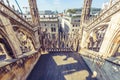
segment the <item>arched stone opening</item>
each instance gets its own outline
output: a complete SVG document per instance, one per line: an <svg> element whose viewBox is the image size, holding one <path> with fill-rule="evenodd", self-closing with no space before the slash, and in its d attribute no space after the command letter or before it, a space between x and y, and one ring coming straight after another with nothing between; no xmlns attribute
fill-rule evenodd
<svg viewBox="0 0 120 80"><path fill-rule="evenodd" d="M16 54L14 54L14 50L12 46L14 46L10 43L9 39L8 39L6 34L1 30L0 31L0 55L4 55L6 57L1 59L5 59L16 58Z"/></svg>
<svg viewBox="0 0 120 80"><path fill-rule="evenodd" d="M115 51L112 55L114 56L112 57L119 57L120 59L120 42L119 40L117 47L116 45Z"/></svg>
<svg viewBox="0 0 120 80"><path fill-rule="evenodd" d="M98 52L101 46L101 44L103 40L104 36L106 32L106 30L108 27L108 22L106 23L102 23L98 25L97 25L94 27L90 29L86 30L83 31L82 40L80 46L81 44L81 48L85 48L93 50ZM93 48L96 48L97 46L97 50ZM99 46L98 44L99 42ZM90 46L91 46L91 47L90 48Z"/></svg>
<svg viewBox="0 0 120 80"><path fill-rule="evenodd" d="M109 20L108 22L102 23L99 24L91 28L88 28L88 33L93 32L91 31L98 30L96 31L103 29L103 28L107 28L109 24Z"/></svg>
<svg viewBox="0 0 120 80"><path fill-rule="evenodd" d="M113 56L113 55L115 52L118 46L119 46L117 42L116 44L116 39L118 43L119 41L118 36L120 33L120 17L119 19L120 15L118 12L116 15L115 13L114 17L113 15L109 24L109 27L108 27L103 41L100 49L100 53L105 57L109 57Z"/></svg>
<svg viewBox="0 0 120 80"><path fill-rule="evenodd" d="M112 42L113 42L110 47L110 53L106 55L112 56L115 57L116 57L120 56L120 35L119 30L118 32L115 36Z"/></svg>
<svg viewBox="0 0 120 80"><path fill-rule="evenodd" d="M120 41L119 44L117 48L116 47L116 51L113 55L113 57L115 57L120 58Z"/></svg>
<svg viewBox="0 0 120 80"><path fill-rule="evenodd" d="M32 33L32 32L22 28L16 27L15 26L13 27L15 32L16 32L16 35L20 43L20 47L22 51L22 53L31 52L31 51L35 51L35 40L33 39L35 39Z"/></svg>
<svg viewBox="0 0 120 80"><path fill-rule="evenodd" d="M88 38L88 49L99 52L99 50L103 41L104 37L107 27L101 27L103 28L99 27L101 28L99 29L92 30L94 31L88 34L90 34Z"/></svg>

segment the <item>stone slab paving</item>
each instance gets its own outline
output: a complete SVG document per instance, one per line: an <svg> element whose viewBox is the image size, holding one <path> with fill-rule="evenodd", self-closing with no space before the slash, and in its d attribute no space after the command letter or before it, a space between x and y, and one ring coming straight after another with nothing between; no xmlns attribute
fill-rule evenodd
<svg viewBox="0 0 120 80"><path fill-rule="evenodd" d="M63 52L65 53L61 52L63 53L58 52L54 52L54 53L45 54L41 56L34 68L28 77L27 80L98 80L96 79L91 77L92 75L92 73L88 67L79 54L71 52Z"/></svg>

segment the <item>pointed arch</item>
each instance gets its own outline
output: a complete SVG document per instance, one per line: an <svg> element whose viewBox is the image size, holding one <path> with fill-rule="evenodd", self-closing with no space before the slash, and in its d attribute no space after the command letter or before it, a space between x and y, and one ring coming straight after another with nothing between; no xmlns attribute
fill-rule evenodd
<svg viewBox="0 0 120 80"><path fill-rule="evenodd" d="M0 43L3 44L5 49L7 53L6 52L6 56L8 56L12 58L16 58L16 53L15 53L13 45L12 46L11 42L8 37L7 33L1 28L0 29L0 37L1 35L0 39Z"/></svg>
<svg viewBox="0 0 120 80"><path fill-rule="evenodd" d="M14 25L13 28L15 32L21 31L22 32L28 36L26 37L29 37L31 39L35 49L35 39L34 32L33 31L28 29L24 27L21 27L17 25Z"/></svg>

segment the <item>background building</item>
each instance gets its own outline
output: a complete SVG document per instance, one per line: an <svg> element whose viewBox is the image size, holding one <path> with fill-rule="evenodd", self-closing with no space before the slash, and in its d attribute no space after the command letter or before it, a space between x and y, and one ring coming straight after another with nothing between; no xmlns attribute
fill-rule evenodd
<svg viewBox="0 0 120 80"><path fill-rule="evenodd" d="M80 27L80 21L82 10L82 8L78 9L69 9L64 11L63 16L62 18L61 16L61 26L63 29L64 40L66 43L66 45L70 44L70 45L74 44L69 42L78 42L76 40L78 37L79 34L77 33L79 33ZM90 17L94 17L94 16L98 15L101 9L99 8L91 8L90 15ZM76 35L74 34L78 34L78 35ZM68 42L66 42L67 40Z"/></svg>
<svg viewBox="0 0 120 80"><path fill-rule="evenodd" d="M58 32L59 22L58 15L57 14L52 12L53 11L46 11L41 14L40 15L40 26L44 32L46 28L47 30L48 35L49 33L49 38L52 39L58 39Z"/></svg>
<svg viewBox="0 0 120 80"><path fill-rule="evenodd" d="M58 15L57 11L46 10L44 11L39 11L40 15L39 14L40 18L40 26L42 29L42 31L45 31L47 28L47 34L49 34L49 39L53 39L57 40L58 38L58 34L59 22ZM25 15L27 17L25 17L28 22L31 23L32 19L31 20L31 16L29 12Z"/></svg>

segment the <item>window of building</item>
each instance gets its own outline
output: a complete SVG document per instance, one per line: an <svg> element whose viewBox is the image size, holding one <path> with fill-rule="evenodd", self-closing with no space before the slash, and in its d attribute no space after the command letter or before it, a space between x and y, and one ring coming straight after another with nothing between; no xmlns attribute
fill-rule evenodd
<svg viewBox="0 0 120 80"><path fill-rule="evenodd" d="M53 26L53 24L50 25Z"/></svg>
<svg viewBox="0 0 120 80"><path fill-rule="evenodd" d="M54 32L56 32L56 28L54 28Z"/></svg>
<svg viewBox="0 0 120 80"><path fill-rule="evenodd" d="M52 26L51 31L52 32L56 32L56 28L53 28Z"/></svg>
<svg viewBox="0 0 120 80"><path fill-rule="evenodd" d="M46 23L45 26L47 26Z"/></svg>
<svg viewBox="0 0 120 80"><path fill-rule="evenodd" d="M74 22L80 22L80 20L74 20Z"/></svg>
<svg viewBox="0 0 120 80"><path fill-rule="evenodd" d="M54 31L52 27L51 30L52 33Z"/></svg>

